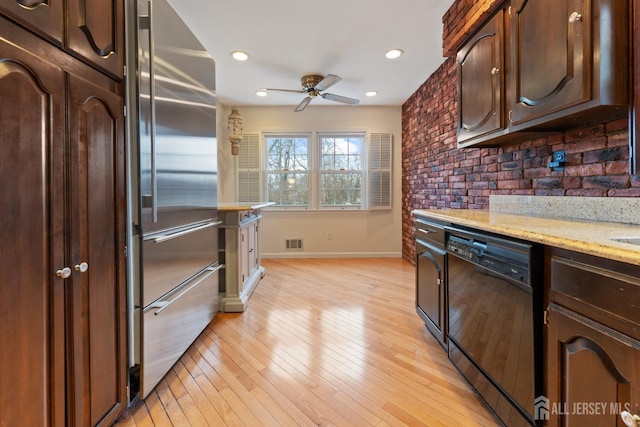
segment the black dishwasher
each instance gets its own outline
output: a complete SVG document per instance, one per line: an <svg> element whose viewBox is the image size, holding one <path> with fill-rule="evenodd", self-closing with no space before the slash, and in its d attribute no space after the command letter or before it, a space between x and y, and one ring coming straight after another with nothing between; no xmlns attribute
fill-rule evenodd
<svg viewBox="0 0 640 427"><path fill-rule="evenodd" d="M446 325L447 321L446 306L446 260L444 224L417 216L415 223L416 283L416 311L423 320L426 327L439 342L446 349L447 336Z"/></svg>
<svg viewBox="0 0 640 427"><path fill-rule="evenodd" d="M534 400L542 394L542 259L540 247L531 243L488 234L475 230L447 227L448 277L448 318L449 358L504 423L508 426L534 426Z"/></svg>

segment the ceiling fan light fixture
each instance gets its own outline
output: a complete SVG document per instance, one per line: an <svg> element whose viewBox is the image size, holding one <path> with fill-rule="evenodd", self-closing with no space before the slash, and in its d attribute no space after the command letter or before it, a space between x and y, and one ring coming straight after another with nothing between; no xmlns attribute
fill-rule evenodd
<svg viewBox="0 0 640 427"><path fill-rule="evenodd" d="M379 93L376 91L369 91L364 94L368 97L373 97L377 95Z"/></svg>
<svg viewBox="0 0 640 427"><path fill-rule="evenodd" d="M248 60L249 56L247 52L241 51L237 50L239 51L232 51L231 54L232 58L236 60L237 61L244 61Z"/></svg>
<svg viewBox="0 0 640 427"><path fill-rule="evenodd" d="M403 50L398 48L388 50L385 54L386 58L391 59L396 59L403 55L404 51Z"/></svg>
<svg viewBox="0 0 640 427"><path fill-rule="evenodd" d="M260 97L265 97L269 94L268 93L265 89L260 89L255 92L256 95Z"/></svg>
<svg viewBox="0 0 640 427"><path fill-rule="evenodd" d="M316 74L302 75L301 82L301 89L287 89L265 88L264 91L276 91L297 93L307 95L295 108L294 112L302 112L312 100L317 97L353 106L358 105L360 101L356 99L330 93L320 93L342 80L342 77L332 74L328 74L324 76Z"/></svg>

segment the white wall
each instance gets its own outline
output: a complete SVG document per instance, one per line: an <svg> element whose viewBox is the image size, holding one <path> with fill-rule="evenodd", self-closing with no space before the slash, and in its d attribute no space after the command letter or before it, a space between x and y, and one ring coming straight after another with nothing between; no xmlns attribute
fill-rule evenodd
<svg viewBox="0 0 640 427"><path fill-rule="evenodd" d="M393 210L361 212L286 212L264 211L261 230L261 248L263 257L400 257L402 248L401 187L401 107L351 107L345 106L331 107L310 105L304 112L293 113L293 107L237 107L244 119L244 133L258 133L269 131L347 131L362 130L372 132L390 132L393 136ZM236 181L237 159L232 155L226 133L226 122L230 107L219 105L219 190L219 202L235 202L237 195ZM287 251L284 247L284 239L303 238L303 251Z"/></svg>

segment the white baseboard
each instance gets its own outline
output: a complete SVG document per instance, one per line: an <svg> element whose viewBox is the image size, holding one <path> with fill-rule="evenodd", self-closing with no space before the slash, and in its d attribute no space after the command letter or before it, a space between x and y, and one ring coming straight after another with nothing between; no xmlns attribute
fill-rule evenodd
<svg viewBox="0 0 640 427"><path fill-rule="evenodd" d="M272 258L347 258L402 258L402 252L324 252L316 253L300 251L293 251L291 252L267 253L260 254L263 259Z"/></svg>

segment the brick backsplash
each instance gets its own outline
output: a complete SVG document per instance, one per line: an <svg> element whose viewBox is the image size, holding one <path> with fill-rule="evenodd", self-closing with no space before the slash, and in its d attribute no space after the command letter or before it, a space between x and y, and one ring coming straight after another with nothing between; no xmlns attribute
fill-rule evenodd
<svg viewBox="0 0 640 427"><path fill-rule="evenodd" d="M403 257L414 263L414 234L413 219L410 213L413 209L442 208L487 209L490 194L581 196L605 197L609 196L640 197L640 177L628 174L628 124L627 119L591 126L520 143L493 148L456 148L456 71L454 58L448 58L402 106L402 157ZM552 160L552 151L566 150L567 165L564 171L553 171L545 166Z"/></svg>

